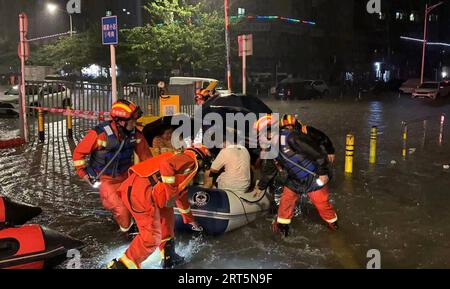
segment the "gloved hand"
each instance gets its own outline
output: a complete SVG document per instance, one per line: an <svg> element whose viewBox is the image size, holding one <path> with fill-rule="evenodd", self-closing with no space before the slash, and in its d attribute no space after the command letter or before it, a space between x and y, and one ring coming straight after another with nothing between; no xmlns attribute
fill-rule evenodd
<svg viewBox="0 0 450 289"><path fill-rule="evenodd" d="M326 224L328 225L328 229L332 231L337 231L339 228L339 226L337 222L338 221L331 223Z"/></svg>
<svg viewBox="0 0 450 289"><path fill-rule="evenodd" d="M289 231L289 225L287 224L279 224L275 219L272 224L272 231L275 233L281 233L284 237L288 237Z"/></svg>
<svg viewBox="0 0 450 289"><path fill-rule="evenodd" d="M335 160L335 154L328 154L328 159L329 163L333 164Z"/></svg>
<svg viewBox="0 0 450 289"><path fill-rule="evenodd" d="M100 187L101 183L99 181L92 177L88 175L87 175L83 177L83 180L91 186L92 188L97 189Z"/></svg>
<svg viewBox="0 0 450 289"><path fill-rule="evenodd" d="M197 232L202 232L204 230L203 227L196 222L193 222L189 224L191 226L191 230Z"/></svg>
<svg viewBox="0 0 450 289"><path fill-rule="evenodd" d="M90 185L92 186L91 179L89 175L85 175L83 178L83 182L84 181Z"/></svg>

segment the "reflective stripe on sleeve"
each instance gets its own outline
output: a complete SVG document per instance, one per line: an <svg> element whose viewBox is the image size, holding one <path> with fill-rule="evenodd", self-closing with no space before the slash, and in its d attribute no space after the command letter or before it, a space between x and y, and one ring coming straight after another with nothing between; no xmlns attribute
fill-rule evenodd
<svg viewBox="0 0 450 289"><path fill-rule="evenodd" d="M286 219L278 217L277 220L278 223L281 224L286 224L286 225L291 223L291 219Z"/></svg>
<svg viewBox="0 0 450 289"><path fill-rule="evenodd" d="M179 212L182 214L187 214L191 212L191 208L189 206L188 208L184 210L185 209L178 208Z"/></svg>
<svg viewBox="0 0 450 289"><path fill-rule="evenodd" d="M74 166L76 167L83 166L87 163L86 162L85 160L77 160L75 161L74 162Z"/></svg>
<svg viewBox="0 0 450 289"><path fill-rule="evenodd" d="M338 219L337 214L336 217L330 220L326 220L327 222L331 224L332 223L336 222Z"/></svg>
<svg viewBox="0 0 450 289"><path fill-rule="evenodd" d="M106 147L107 146L107 142L102 140L97 140L97 145L100 146Z"/></svg>
<svg viewBox="0 0 450 289"><path fill-rule="evenodd" d="M170 184L174 184L176 180L175 176L161 176L163 183Z"/></svg>

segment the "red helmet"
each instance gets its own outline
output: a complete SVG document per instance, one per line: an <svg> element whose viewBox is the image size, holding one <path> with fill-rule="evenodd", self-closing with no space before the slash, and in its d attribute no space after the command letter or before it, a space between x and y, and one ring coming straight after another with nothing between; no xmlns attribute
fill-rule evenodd
<svg viewBox="0 0 450 289"><path fill-rule="evenodd" d="M204 169L209 169L212 163L211 154L208 148L205 146L204 145L198 146L193 145L193 146L186 149L186 151L192 151L195 155L198 161L202 161L202 163L201 167Z"/></svg>
<svg viewBox="0 0 450 289"><path fill-rule="evenodd" d="M111 110L110 115L113 119L125 120L134 119L138 119L143 115L142 111L139 106L135 105L133 102L123 99L121 99L114 103Z"/></svg>
<svg viewBox="0 0 450 289"><path fill-rule="evenodd" d="M297 120L295 116L290 114L285 114L280 121L280 127L283 128L287 126L296 126L297 122Z"/></svg>

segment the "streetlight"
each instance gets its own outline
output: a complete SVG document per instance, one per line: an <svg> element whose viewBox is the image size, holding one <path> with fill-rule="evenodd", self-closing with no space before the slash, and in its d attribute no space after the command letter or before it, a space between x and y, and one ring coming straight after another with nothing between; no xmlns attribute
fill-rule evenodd
<svg viewBox="0 0 450 289"><path fill-rule="evenodd" d="M65 12L67 12L59 8L58 7L56 4L52 3L48 3L46 7L47 7L47 11L51 14L56 14L54 13L58 10ZM69 14L70 26L70 35L72 38L73 34L73 25L72 14L68 13Z"/></svg>
<svg viewBox="0 0 450 289"><path fill-rule="evenodd" d="M50 3L47 4L47 10L50 12L48 13L54 14L58 8L56 4Z"/></svg>
<svg viewBox="0 0 450 289"><path fill-rule="evenodd" d="M428 16L431 11L444 3L443 1L431 6L428 6L428 4L425 5L425 12L424 29L423 48L422 58L421 75L421 85L424 81L424 77L425 57L426 53L427 37L427 32Z"/></svg>

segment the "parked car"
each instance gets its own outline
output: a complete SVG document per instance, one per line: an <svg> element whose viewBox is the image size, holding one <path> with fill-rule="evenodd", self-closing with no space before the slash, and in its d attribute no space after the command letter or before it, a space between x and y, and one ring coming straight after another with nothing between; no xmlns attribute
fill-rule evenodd
<svg viewBox="0 0 450 289"><path fill-rule="evenodd" d="M316 91L321 95L319 96L324 96L329 94L329 88L327 84L324 81L320 80L311 80L307 81L311 83L308 84Z"/></svg>
<svg viewBox="0 0 450 289"><path fill-rule="evenodd" d="M43 86L35 84L30 84L25 87L26 92L27 106L47 106L51 107L64 108L72 105L71 100L71 91L62 84L50 82L43 85ZM0 97L0 114L5 113L6 110L19 110L19 85L10 88L2 95Z"/></svg>
<svg viewBox="0 0 450 289"><path fill-rule="evenodd" d="M282 99L284 100L298 98L305 95L304 86L303 87L304 80L298 79L286 79L281 82L280 82L276 88L275 94L275 98L278 99Z"/></svg>
<svg viewBox="0 0 450 289"><path fill-rule="evenodd" d="M414 90L418 88L420 86L421 82L421 80L419 79L409 79L403 83L399 88L400 92L407 94L412 94Z"/></svg>
<svg viewBox="0 0 450 289"><path fill-rule="evenodd" d="M329 94L329 89L325 82L321 80L312 80L290 79L285 79L280 83L276 89L275 97L278 99L292 99L294 98L301 99L319 97Z"/></svg>
<svg viewBox="0 0 450 289"><path fill-rule="evenodd" d="M450 83L442 82L425 82L412 92L412 97L415 98L426 98L435 100L440 97L444 97L449 95L450 93Z"/></svg>

